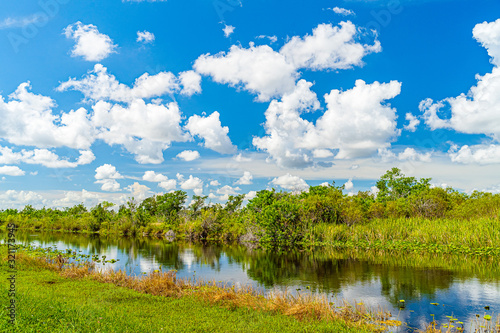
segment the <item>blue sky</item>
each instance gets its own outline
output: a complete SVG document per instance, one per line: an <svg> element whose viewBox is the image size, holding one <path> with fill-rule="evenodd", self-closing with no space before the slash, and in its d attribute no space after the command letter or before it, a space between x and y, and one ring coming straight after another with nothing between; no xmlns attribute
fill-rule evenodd
<svg viewBox="0 0 500 333"><path fill-rule="evenodd" d="M230 194L246 194L250 199L257 190L274 187L279 190L298 191L333 180L346 186L346 193L373 189L376 179L394 165L414 177L432 177L434 186L450 186L468 192L475 189L500 192L500 19L500 2L491 0L425 1L416 0L274 1L217 0L209 1L99 1L39 0L0 3L0 209L27 205L65 207L83 202L90 207L103 199L120 203L178 189L186 190L189 194L208 195L211 202L223 202Z"/></svg>

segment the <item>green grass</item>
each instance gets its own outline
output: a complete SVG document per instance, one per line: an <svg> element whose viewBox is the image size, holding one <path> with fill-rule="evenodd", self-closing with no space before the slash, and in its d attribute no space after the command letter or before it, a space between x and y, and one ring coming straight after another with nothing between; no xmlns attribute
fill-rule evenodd
<svg viewBox="0 0 500 333"><path fill-rule="evenodd" d="M9 324L5 308L7 304L7 264L5 260L5 247L1 247L0 276L0 332L335 332L344 333L369 331L351 327L340 321L333 322L317 321L299 321L291 317L263 311L258 311L242 308L229 309L203 302L198 298L189 296L177 298L154 296L106 283L102 283L89 279L70 279L62 277L59 273L42 267L28 266L18 261L16 286L17 304L17 320L15 326Z"/></svg>
<svg viewBox="0 0 500 333"><path fill-rule="evenodd" d="M480 218L468 221L452 219L397 218L399 219L376 219L363 224L348 226L343 224L335 225L319 224L312 231L312 239L321 239L323 244L341 248L353 248L393 250L407 252L420 252L477 255L487 255L500 256L500 219Z"/></svg>

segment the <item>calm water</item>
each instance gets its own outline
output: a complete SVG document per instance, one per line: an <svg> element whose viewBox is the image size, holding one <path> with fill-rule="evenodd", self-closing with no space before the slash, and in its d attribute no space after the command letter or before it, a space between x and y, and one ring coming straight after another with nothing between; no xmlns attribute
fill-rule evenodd
<svg viewBox="0 0 500 333"><path fill-rule="evenodd" d="M110 238L82 235L47 233L25 233L17 231L18 243L47 247L54 246L62 250L69 248L87 254L107 255L107 259L120 259L116 264L106 264L107 269L121 269L132 275L137 275L157 269L161 266L163 270L178 270L177 276L197 279L221 281L236 285L251 285L267 292L275 290L293 292L309 292L328 295L333 301L344 299L351 303L358 302L388 310L399 320L408 323L411 328L404 327L393 331L413 331L413 327L422 329L424 324L432 320L431 313L439 323L448 322L446 316L453 316L464 322L467 331L477 314L496 316L500 310L500 268L497 260L459 257L427 256L362 252L316 251L312 253L293 253L279 254L257 250L251 250L239 245L209 245L182 243L169 243L164 240L152 239ZM405 309L398 308L399 300L405 300ZM485 310L483 306L490 306L490 311ZM438 307L429 303L439 303Z"/></svg>

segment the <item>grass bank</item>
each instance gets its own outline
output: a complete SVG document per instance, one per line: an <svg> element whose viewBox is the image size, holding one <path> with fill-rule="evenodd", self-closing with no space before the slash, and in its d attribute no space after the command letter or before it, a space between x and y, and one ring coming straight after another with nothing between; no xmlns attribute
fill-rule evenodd
<svg viewBox="0 0 500 333"><path fill-rule="evenodd" d="M247 292L207 285L192 285L176 280L174 274L159 272L140 279L130 278L121 273L109 274L89 274L86 268L62 268L53 257L52 263L20 253L17 257L16 290L16 323L13 327L8 321L6 309L8 297L0 297L0 332L183 332L338 332L343 333L372 331L357 311L347 308L338 314L326 314L324 306L311 299L296 300L290 304L290 299L277 297L270 300ZM7 295L7 274L6 247L1 245L0 278L0 294Z"/></svg>

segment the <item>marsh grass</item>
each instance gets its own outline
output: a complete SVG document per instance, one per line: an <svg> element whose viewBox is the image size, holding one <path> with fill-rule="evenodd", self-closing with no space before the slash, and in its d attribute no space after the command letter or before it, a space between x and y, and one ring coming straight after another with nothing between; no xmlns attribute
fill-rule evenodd
<svg viewBox="0 0 500 333"><path fill-rule="evenodd" d="M313 239L322 239L322 244L340 248L382 249L409 252L420 252L458 254L500 256L500 218L479 218L467 221L457 219L391 218L375 219L365 223L351 226L343 224L318 225L311 232L321 232L321 236L317 235L312 236Z"/></svg>

